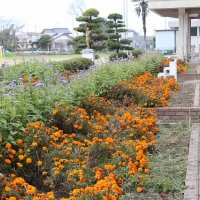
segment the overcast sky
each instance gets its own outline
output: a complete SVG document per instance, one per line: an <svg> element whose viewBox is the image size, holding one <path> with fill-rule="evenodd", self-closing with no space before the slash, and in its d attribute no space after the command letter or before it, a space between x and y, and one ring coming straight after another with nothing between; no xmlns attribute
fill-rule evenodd
<svg viewBox="0 0 200 200"><path fill-rule="evenodd" d="M25 25L24 31L32 31L41 32L43 28L64 27L68 27L71 31L76 24L75 22L74 17L69 15L69 5L72 4L73 0L0 0L0 19L10 19L20 24ZM100 11L100 16L106 17L111 13L117 12L123 14L123 0L85 0L85 9L91 8L95 8ZM155 14L150 12L147 18L147 35L153 35L155 29L163 29L167 26L167 22L170 19L162 18ZM129 18L128 23L128 27L142 34L142 22L140 17L139 19L134 11L134 4L129 0L128 1L128 14Z"/></svg>

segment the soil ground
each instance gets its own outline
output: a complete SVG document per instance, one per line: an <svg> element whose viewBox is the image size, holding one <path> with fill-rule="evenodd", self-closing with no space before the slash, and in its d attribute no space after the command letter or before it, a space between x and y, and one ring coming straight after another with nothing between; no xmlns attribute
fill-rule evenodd
<svg viewBox="0 0 200 200"><path fill-rule="evenodd" d="M185 82L185 83L178 84L180 85L180 91L178 92L174 92L171 97L170 99L171 107L192 107L194 103L195 87L195 83L193 82L188 82L190 83Z"/></svg>

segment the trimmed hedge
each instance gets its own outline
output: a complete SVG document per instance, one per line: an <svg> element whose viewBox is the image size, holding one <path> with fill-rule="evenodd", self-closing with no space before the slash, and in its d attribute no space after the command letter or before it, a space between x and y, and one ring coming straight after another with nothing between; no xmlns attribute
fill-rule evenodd
<svg viewBox="0 0 200 200"><path fill-rule="evenodd" d="M141 54L142 56L142 50L138 49L135 49L132 51L132 55L136 58L138 58Z"/></svg>
<svg viewBox="0 0 200 200"><path fill-rule="evenodd" d="M89 67L93 65L93 61L87 58L72 58L74 59L70 59L68 60L62 61L59 63L57 64L61 65L59 66L65 70L67 70L73 72L77 72L81 70L85 70L89 69Z"/></svg>
<svg viewBox="0 0 200 200"><path fill-rule="evenodd" d="M124 59L128 58L128 57L127 53L123 52L118 52L118 54L116 53L114 53L109 56L109 60L113 61L119 59Z"/></svg>

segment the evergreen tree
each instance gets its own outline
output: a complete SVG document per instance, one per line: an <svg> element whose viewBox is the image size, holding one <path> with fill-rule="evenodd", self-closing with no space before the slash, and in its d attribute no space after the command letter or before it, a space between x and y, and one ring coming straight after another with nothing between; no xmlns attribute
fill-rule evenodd
<svg viewBox="0 0 200 200"><path fill-rule="evenodd" d="M77 52L87 47L86 42L86 32L87 26L91 32L91 43L90 48L94 49L95 50L99 50L105 48L105 44L104 40L106 39L106 37L102 27L104 26L105 22L104 18L98 17L99 13L99 11L95 9L91 8L83 12L82 16L77 17L76 20L76 21L80 22L79 26L78 27L73 30L75 30L80 33L82 33L82 34L74 38L75 44L75 51Z"/></svg>
<svg viewBox="0 0 200 200"><path fill-rule="evenodd" d="M121 50L131 50L132 48L130 47L131 41L127 39L123 39L121 38L122 36L121 34L127 31L124 27L125 27L124 22L121 20L123 19L122 15L117 13L113 13L108 16L108 20L107 23L108 27L107 31L108 35L108 41L107 43L108 49L112 51L115 50L118 55L120 49Z"/></svg>
<svg viewBox="0 0 200 200"><path fill-rule="evenodd" d="M42 51L43 50L48 50L50 46L51 42L51 36L47 35L43 35L39 38L38 43L38 44Z"/></svg>

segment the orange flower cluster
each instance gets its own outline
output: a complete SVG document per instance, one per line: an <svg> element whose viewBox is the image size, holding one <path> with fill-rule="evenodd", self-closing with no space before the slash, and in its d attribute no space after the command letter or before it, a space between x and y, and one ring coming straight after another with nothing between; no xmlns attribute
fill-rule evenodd
<svg viewBox="0 0 200 200"><path fill-rule="evenodd" d="M169 78L165 79L161 78L157 78L152 75L149 73L144 73L144 74L138 77L128 80L130 81L125 81L121 82L121 84L122 88L126 88L127 91L133 90L133 94L129 97L134 99L135 103L140 104L141 104L146 107L161 107L168 106L169 104L168 100L171 94L171 91L178 91L179 87L174 78Z"/></svg>
<svg viewBox="0 0 200 200"><path fill-rule="evenodd" d="M180 73L185 73L187 69L188 66L183 60L179 59L177 61L177 72ZM164 67L168 67L169 66L169 62L174 61L174 59L172 58L165 58L162 63L161 66L160 71L164 71L163 70Z"/></svg>
<svg viewBox="0 0 200 200"><path fill-rule="evenodd" d="M51 113L51 118L48 125L40 122L29 123L26 128L21 138L17 140L15 144L7 143L2 143L0 153L0 162L4 164L0 168L0 172L6 175L6 180L3 184L2 195L0 198L5 199L13 198L42 200L45 199L55 199L55 196L64 197L60 200L93 199L118 200L121 195L128 191L142 192L145 188L145 182L150 176L150 172L148 154L153 152L156 144L155 136L160 129L156 126L157 117L154 108L145 108L144 105L131 104L127 106L120 106L111 100L108 101L101 97L92 96L90 100L82 102L82 107L76 108L72 108L61 105L57 105ZM146 94L148 101L144 101L150 106L167 105L167 99L169 98L171 90L177 90L178 87L173 79L168 79L164 80L153 77L148 72L142 75L121 84L127 87L137 89L142 93ZM11 177L7 172L11 170L15 172L15 177ZM52 191L45 194L39 193L38 191Z"/></svg>
<svg viewBox="0 0 200 200"><path fill-rule="evenodd" d="M52 192L48 192L47 194L39 193L35 187L29 184L21 177L17 177L13 174L11 174L9 180L8 178L4 178L3 183L6 185L4 189L5 193L0 197L3 199L16 200L21 199L19 200L24 200L28 198L35 200L55 199L54 197L54 193Z"/></svg>
<svg viewBox="0 0 200 200"><path fill-rule="evenodd" d="M33 84L38 82L39 81L39 77L35 76L37 77L32 77L24 76L22 81L23 81L24 84L32 83Z"/></svg>

